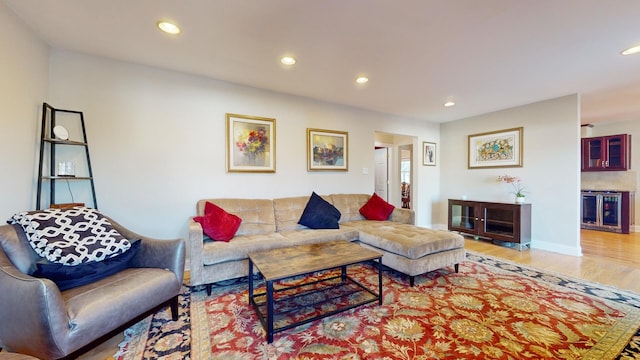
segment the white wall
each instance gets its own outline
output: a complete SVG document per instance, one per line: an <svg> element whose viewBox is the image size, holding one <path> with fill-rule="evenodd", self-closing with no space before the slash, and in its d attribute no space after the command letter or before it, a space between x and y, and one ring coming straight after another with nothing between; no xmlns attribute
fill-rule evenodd
<svg viewBox="0 0 640 360"><path fill-rule="evenodd" d="M54 107L84 111L100 210L136 231L147 235L166 238L186 235L187 218L194 214L196 200L203 198L227 197L264 198L309 195L312 190L322 194L337 193L372 193L374 186L374 131L418 136L415 142L438 141L438 124L396 117L227 83L215 80L58 50L51 53L50 102ZM276 118L276 174L225 173L225 116L226 112ZM345 131L349 132L349 172L307 172L306 155L306 127ZM423 194L416 206L418 223L427 226L431 224L431 200L438 197L437 179L432 181L437 185L418 190ZM438 179L438 169L426 168L418 171L417 177ZM362 168L369 168L368 174L363 174Z"/></svg>
<svg viewBox="0 0 640 360"><path fill-rule="evenodd" d="M532 203L532 247L575 255L581 255L579 236L579 192L580 186L579 143L580 136L579 95L572 95L442 124L439 165L441 163L441 196L436 204L439 224L446 224L447 199L467 195L469 200L508 202L514 201L510 185L495 182L498 175L507 174L521 177L526 188L527 202ZM467 169L468 135L516 127L524 127L523 136L523 168Z"/></svg>
<svg viewBox="0 0 640 360"><path fill-rule="evenodd" d="M40 108L47 95L48 73L48 47L28 30L2 2L0 2L0 126L2 137L0 145L0 223L2 223L17 211L29 210L35 201L35 178L34 173L37 166L39 139L38 128Z"/></svg>

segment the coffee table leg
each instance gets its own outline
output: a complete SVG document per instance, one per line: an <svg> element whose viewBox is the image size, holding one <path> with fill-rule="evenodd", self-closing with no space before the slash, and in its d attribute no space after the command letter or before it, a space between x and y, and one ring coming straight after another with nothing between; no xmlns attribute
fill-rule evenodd
<svg viewBox="0 0 640 360"><path fill-rule="evenodd" d="M379 305L381 305L383 304L383 300L382 295L383 297L382 284L382 265L381 261L382 257L379 257L377 263L379 282Z"/></svg>
<svg viewBox="0 0 640 360"><path fill-rule="evenodd" d="M251 259L249 259L249 265L248 269L249 271L248 276L249 290L248 288L249 294L249 303L251 306L253 299L253 289L254 291L253 282L253 263Z"/></svg>
<svg viewBox="0 0 640 360"><path fill-rule="evenodd" d="M344 282L346 281L346 266L342 266L341 269L341 281Z"/></svg>
<svg viewBox="0 0 640 360"><path fill-rule="evenodd" d="M274 318L273 307L274 309L273 300L273 281L266 281L267 301L267 343L273 343L274 323Z"/></svg>

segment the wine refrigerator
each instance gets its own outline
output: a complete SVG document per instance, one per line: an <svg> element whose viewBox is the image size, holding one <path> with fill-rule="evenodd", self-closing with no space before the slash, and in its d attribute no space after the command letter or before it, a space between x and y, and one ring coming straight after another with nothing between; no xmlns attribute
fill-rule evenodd
<svg viewBox="0 0 640 360"><path fill-rule="evenodd" d="M588 229L601 230L622 233L629 233L629 228L633 221L633 193L627 192L603 191L582 191L581 196L582 200L581 205L581 228Z"/></svg>

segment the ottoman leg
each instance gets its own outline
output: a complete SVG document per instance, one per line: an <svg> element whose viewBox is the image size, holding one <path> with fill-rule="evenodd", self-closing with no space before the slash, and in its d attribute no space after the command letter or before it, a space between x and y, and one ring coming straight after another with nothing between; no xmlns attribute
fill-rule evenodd
<svg viewBox="0 0 640 360"><path fill-rule="evenodd" d="M415 276L409 276L410 287L413 287L415 282Z"/></svg>
<svg viewBox="0 0 640 360"><path fill-rule="evenodd" d="M454 267L456 273L460 272L459 271L459 264L455 264Z"/></svg>

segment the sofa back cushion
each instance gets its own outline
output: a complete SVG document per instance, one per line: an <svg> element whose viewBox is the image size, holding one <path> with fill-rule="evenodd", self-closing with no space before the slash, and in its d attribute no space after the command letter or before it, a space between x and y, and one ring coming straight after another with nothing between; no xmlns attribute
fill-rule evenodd
<svg viewBox="0 0 640 360"><path fill-rule="evenodd" d="M306 205L309 200L309 196L301 196L299 197L291 197L274 199L274 209L277 231L306 229L305 226L298 224Z"/></svg>
<svg viewBox="0 0 640 360"><path fill-rule="evenodd" d="M243 219L236 233L236 236L249 235L258 235L276 232L276 225L274 213L274 204L273 200L267 199L243 199L225 198L223 199L203 199L198 201L197 206L197 216L204 216L204 208L207 201L208 201L218 206L227 212L235 215Z"/></svg>
<svg viewBox="0 0 640 360"><path fill-rule="evenodd" d="M324 198L326 199L330 198L330 202L340 211L341 215L340 222L360 220L365 220L364 216L361 215L359 211L362 206L367 203L370 197L368 194L333 194Z"/></svg>

